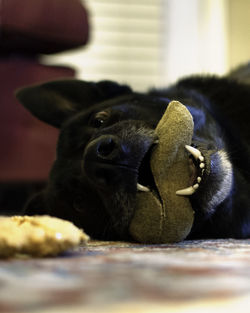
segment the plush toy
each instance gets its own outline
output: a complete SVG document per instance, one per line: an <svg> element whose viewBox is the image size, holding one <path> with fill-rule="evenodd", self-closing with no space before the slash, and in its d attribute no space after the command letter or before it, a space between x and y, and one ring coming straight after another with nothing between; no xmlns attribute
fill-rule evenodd
<svg viewBox="0 0 250 313"><path fill-rule="evenodd" d="M138 192L136 202L135 214L130 225L130 233L134 239L142 243L169 243L181 241L186 238L190 231L194 220L194 214L188 197L177 195L175 191L185 188L189 185L190 176L189 169L189 160L188 155L185 149L185 145L190 145L193 133L193 120L191 114L184 105L177 101L172 101L169 104L162 118L156 128L156 132L159 138L159 142L152 153L150 164L157 191L143 192Z"/></svg>

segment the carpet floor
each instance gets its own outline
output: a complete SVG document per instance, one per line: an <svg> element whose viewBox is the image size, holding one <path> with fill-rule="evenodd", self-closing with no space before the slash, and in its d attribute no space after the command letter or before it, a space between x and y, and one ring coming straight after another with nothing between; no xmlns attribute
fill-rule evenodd
<svg viewBox="0 0 250 313"><path fill-rule="evenodd" d="M0 260L0 312L66 313L119 312L123 313L144 312L148 313L163 312L228 312L250 312L250 240L230 240L223 240L185 241L177 244L161 245L145 245L116 242L100 242L92 241L85 247L80 247L55 258L23 258L4 260Z"/></svg>

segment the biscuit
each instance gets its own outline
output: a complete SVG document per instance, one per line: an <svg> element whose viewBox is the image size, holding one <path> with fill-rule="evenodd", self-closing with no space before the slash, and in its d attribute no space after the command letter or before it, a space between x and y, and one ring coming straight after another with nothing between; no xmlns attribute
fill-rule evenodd
<svg viewBox="0 0 250 313"><path fill-rule="evenodd" d="M86 243L89 237L81 230L68 221L44 215L42 216L26 216L0 217L0 257L10 257L19 254L24 254L39 257L56 255L66 250L74 247L82 243Z"/></svg>

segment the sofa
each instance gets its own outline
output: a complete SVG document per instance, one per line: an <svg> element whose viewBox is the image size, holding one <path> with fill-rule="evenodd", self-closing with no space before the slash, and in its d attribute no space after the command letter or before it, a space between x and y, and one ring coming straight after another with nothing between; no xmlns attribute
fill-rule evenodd
<svg viewBox="0 0 250 313"><path fill-rule="evenodd" d="M0 214L11 214L20 210L29 196L40 189L46 182L50 168L55 157L58 130L37 120L18 103L14 94L16 89L26 85L33 84L55 79L71 78L75 77L75 69L65 66L50 66L42 64L42 55L52 54L83 46L88 42L89 30L88 13L80 0L1 0L0 5L0 144L1 148L0 159Z"/></svg>

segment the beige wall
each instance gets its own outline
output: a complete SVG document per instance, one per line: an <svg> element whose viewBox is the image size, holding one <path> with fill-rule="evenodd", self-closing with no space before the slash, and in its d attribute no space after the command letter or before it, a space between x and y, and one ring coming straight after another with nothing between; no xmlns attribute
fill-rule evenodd
<svg viewBox="0 0 250 313"><path fill-rule="evenodd" d="M165 43L164 61L163 65L164 71L164 83L173 82L183 76L194 74L223 74L227 73L229 69L228 54L228 0L164 0L163 2L165 5L164 11L166 15L166 27L164 37Z"/></svg>
<svg viewBox="0 0 250 313"><path fill-rule="evenodd" d="M229 27L228 31L229 43L229 59L230 67L232 68L240 64L245 62L250 61L250 0L228 0L229 2L228 14L229 20Z"/></svg>

